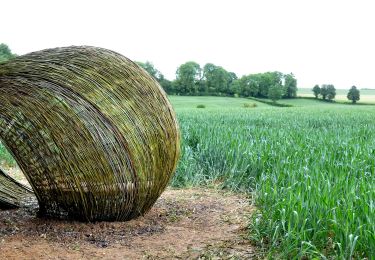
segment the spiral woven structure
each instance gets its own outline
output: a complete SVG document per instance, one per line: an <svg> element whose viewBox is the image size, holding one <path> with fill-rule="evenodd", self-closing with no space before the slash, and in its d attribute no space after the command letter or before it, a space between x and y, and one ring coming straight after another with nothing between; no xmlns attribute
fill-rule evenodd
<svg viewBox="0 0 375 260"><path fill-rule="evenodd" d="M83 46L48 49L18 57L0 65L0 138L12 154L28 180L37 198L41 214L52 216L66 216L83 220L127 220L145 213L154 203L166 187L175 169L179 154L179 132L174 112L164 92L156 81L136 64L118 53L99 48ZM13 195L12 190L21 197L30 191L20 189L16 182L0 174L0 192L7 184L7 190L4 194ZM17 206L17 198L13 199L13 204ZM5 201L0 195L0 204Z"/></svg>

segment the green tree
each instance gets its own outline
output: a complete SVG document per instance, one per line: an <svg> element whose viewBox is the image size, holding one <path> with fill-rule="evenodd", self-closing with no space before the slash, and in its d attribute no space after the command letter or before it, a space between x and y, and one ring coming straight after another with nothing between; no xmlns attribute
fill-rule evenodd
<svg viewBox="0 0 375 260"><path fill-rule="evenodd" d="M228 86L228 90L227 94L230 95L234 95L235 93L235 91L234 91L232 86L237 79L238 79L236 74L234 72L230 72L228 73L229 77Z"/></svg>
<svg viewBox="0 0 375 260"><path fill-rule="evenodd" d="M297 95L297 81L294 76L293 73L288 74L284 75L284 79L285 81L284 85L285 91L285 97L288 98L295 98Z"/></svg>
<svg viewBox="0 0 375 260"><path fill-rule="evenodd" d="M157 70L151 62L147 61L145 63L141 62L136 62L137 64L145 70L152 76L157 80L158 80L163 76L160 71Z"/></svg>
<svg viewBox="0 0 375 260"><path fill-rule="evenodd" d="M328 85L327 86L327 99L330 100L334 99L336 95L336 90L334 86L335 85L330 84Z"/></svg>
<svg viewBox="0 0 375 260"><path fill-rule="evenodd" d="M328 85L324 84L323 84L320 89L320 93L321 95L323 100L326 100L328 93Z"/></svg>
<svg viewBox="0 0 375 260"><path fill-rule="evenodd" d="M315 96L315 98L318 98L319 96L320 93L321 95L321 87L320 89L319 85L315 85L312 90Z"/></svg>
<svg viewBox="0 0 375 260"><path fill-rule="evenodd" d="M357 86L352 86L347 95L348 100L351 100L354 105L357 101L361 100L360 99L360 91L355 87Z"/></svg>
<svg viewBox="0 0 375 260"><path fill-rule="evenodd" d="M16 55L12 53L10 49L6 44L2 43L0 45L0 62L2 62L10 59L15 57Z"/></svg>
<svg viewBox="0 0 375 260"><path fill-rule="evenodd" d="M164 78L164 75L160 80L159 78L159 83L165 91L166 92L169 94L175 94L175 91L174 86L170 80Z"/></svg>
<svg viewBox="0 0 375 260"><path fill-rule="evenodd" d="M255 81L257 81L259 86L259 94L257 94L261 97L268 97L269 89L271 86L280 85L281 85L282 81L282 73L276 71L274 72L268 72L257 74L254 75Z"/></svg>
<svg viewBox="0 0 375 260"><path fill-rule="evenodd" d="M171 81L167 80L164 76L160 71L156 69L152 63L148 61L144 62L146 63L140 62L136 62L137 64L150 74L153 78L157 80L158 82L162 87L168 94L174 94L174 89Z"/></svg>
<svg viewBox="0 0 375 260"><path fill-rule="evenodd" d="M183 64L177 69L176 74L176 79L174 82L174 88L175 86L176 93L183 95L194 95L198 94L198 88L200 87L202 78L202 70L199 65L198 63L191 61Z"/></svg>
<svg viewBox="0 0 375 260"><path fill-rule="evenodd" d="M217 66L211 63L208 63L204 66L203 71L203 77L205 81L206 86L208 94L220 95L224 94L225 95L229 93L229 85L232 79L230 74L226 70L219 66Z"/></svg>
<svg viewBox="0 0 375 260"><path fill-rule="evenodd" d="M233 81L230 86L230 90L234 95L239 96L241 95L241 86L240 79L237 79Z"/></svg>
<svg viewBox="0 0 375 260"><path fill-rule="evenodd" d="M246 97L250 97L248 96L254 97L258 96L259 92L259 84L257 80L251 75L247 75L249 76L244 76L239 79L239 93L240 95Z"/></svg>
<svg viewBox="0 0 375 260"><path fill-rule="evenodd" d="M275 104L277 100L281 99L281 98L283 95L283 90L281 85L280 84L278 85L274 85L269 88L268 96L269 100L270 98Z"/></svg>

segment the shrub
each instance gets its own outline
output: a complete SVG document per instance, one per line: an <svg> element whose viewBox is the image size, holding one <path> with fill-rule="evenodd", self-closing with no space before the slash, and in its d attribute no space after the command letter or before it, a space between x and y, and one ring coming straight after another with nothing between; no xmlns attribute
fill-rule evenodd
<svg viewBox="0 0 375 260"><path fill-rule="evenodd" d="M198 107L196 108L205 108L206 106L202 104L200 104L196 106Z"/></svg>
<svg viewBox="0 0 375 260"><path fill-rule="evenodd" d="M257 104L255 103L247 103L243 104L243 107L246 108L252 108L257 107Z"/></svg>

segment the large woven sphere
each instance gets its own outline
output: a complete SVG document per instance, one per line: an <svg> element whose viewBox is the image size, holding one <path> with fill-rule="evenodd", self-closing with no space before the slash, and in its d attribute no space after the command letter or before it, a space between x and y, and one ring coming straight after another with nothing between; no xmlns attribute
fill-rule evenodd
<svg viewBox="0 0 375 260"><path fill-rule="evenodd" d="M165 93L156 81L135 63L117 53L105 49L83 46L48 49L18 57L0 65L0 138L12 154L28 180L38 200L41 214L52 216L66 216L84 220L127 220L143 214L151 207L166 187L175 169L179 154L179 132L175 115Z"/></svg>

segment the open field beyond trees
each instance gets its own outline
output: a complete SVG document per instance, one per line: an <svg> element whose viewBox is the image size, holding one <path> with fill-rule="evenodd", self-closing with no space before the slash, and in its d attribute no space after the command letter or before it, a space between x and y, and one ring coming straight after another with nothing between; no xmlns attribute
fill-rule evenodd
<svg viewBox="0 0 375 260"><path fill-rule="evenodd" d="M176 201L185 200L192 186L207 189L208 195L201 195L209 200L212 192L217 196L210 188L227 190L246 194L248 203L254 203L256 208L245 209L247 221L244 237L253 245L240 241L235 246L226 244L228 240L237 241L239 236L224 232L219 235L229 237L224 241L210 239L186 249L187 244L172 244L172 248L180 248L181 253L171 252L168 256L214 257L251 258L255 249L262 256L285 259L340 258L371 259L375 253L375 106L345 105L305 99L281 100L294 107L274 107L250 99L215 97L190 97L170 96L179 120L182 136L182 155L174 178L171 183L172 188L189 189L181 193L168 190L152 211L145 216L146 221L153 221L156 226L160 225L158 211L168 221L180 220L190 216L199 217L199 213L190 208L182 213L169 213L182 207ZM106 244L104 251L94 251L93 256L112 252L123 243L134 243L120 240L112 243L111 236L97 238L94 232L93 243ZM23 246L19 230L9 235L0 246ZM212 210L225 216L241 218L245 216L228 213L225 209L228 205L222 204ZM89 229L84 225L73 224L71 232L78 235L85 234L79 231ZM83 248L88 240L78 244L78 256L85 257L91 256ZM2 167L13 166L12 160L2 151ZM56 247L68 246L74 249L74 245L55 237ZM169 229L164 227L148 234L153 239ZM12 219L1 218L2 226L12 225ZM238 226L246 223L242 220L232 224L238 235ZM33 232L38 236L50 236L49 231ZM136 223L131 221L127 224L121 224L121 229L129 228ZM212 201L201 202L193 200L198 209L199 203L217 205ZM151 257L155 255L152 248L146 248ZM176 237L182 230L173 226ZM221 223L218 219L216 232L220 232ZM228 253L230 246L238 249ZM219 251L216 245L218 241L222 244ZM129 236L139 238L132 232ZM24 216L19 221L22 225ZM245 244L249 251L244 250Z"/></svg>

